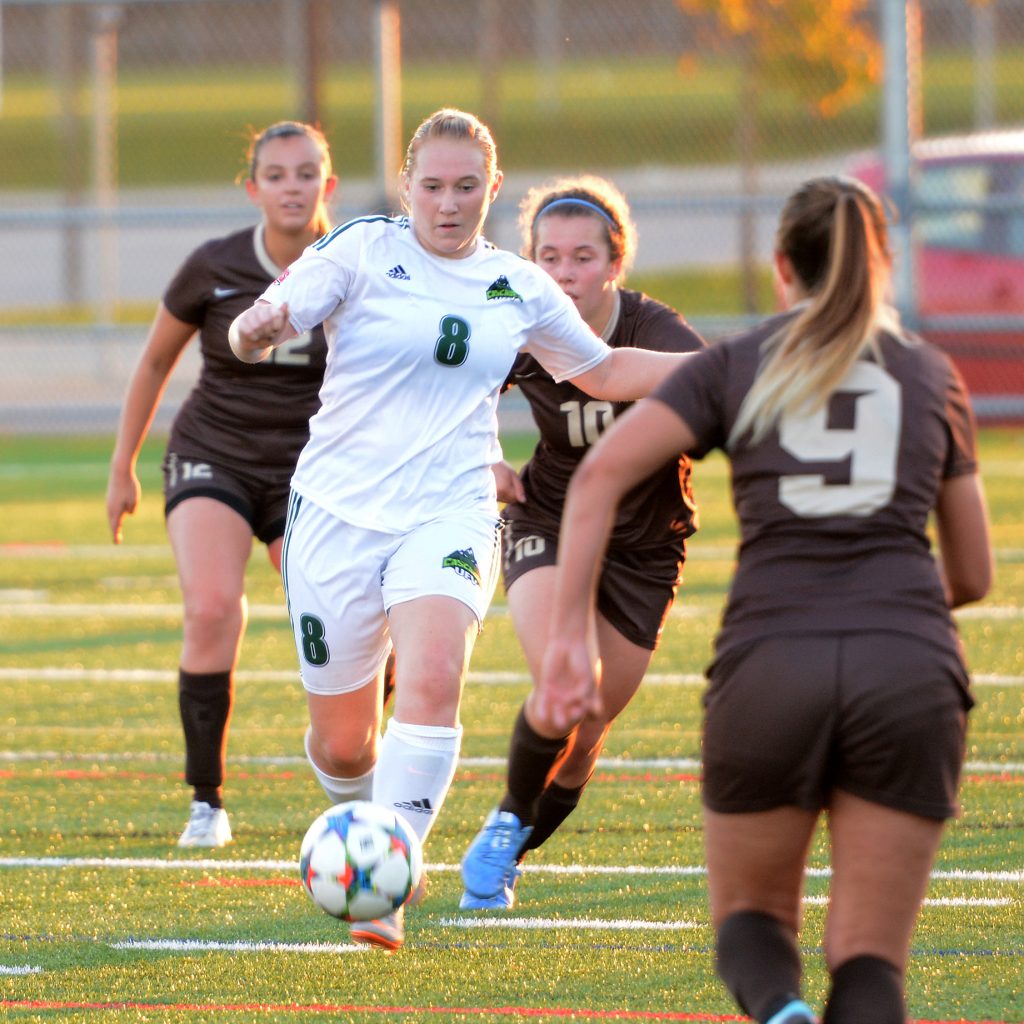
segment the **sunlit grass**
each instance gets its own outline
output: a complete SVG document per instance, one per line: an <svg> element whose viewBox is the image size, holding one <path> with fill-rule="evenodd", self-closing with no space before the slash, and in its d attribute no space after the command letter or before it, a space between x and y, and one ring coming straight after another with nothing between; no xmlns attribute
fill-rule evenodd
<svg viewBox="0 0 1024 1024"><path fill-rule="evenodd" d="M293 866L302 833L324 800L300 753L307 717L278 577L258 550L249 568L249 602L271 612L251 621L243 649L229 751L228 801L236 843L207 857L174 847L186 813L175 675L180 646L180 602L162 520L158 477L163 438L150 438L139 464L145 499L119 550L109 544L102 502L111 438L0 438L0 795L5 811L0 833L1 966L37 968L37 973L0 975L6 1020L120 1024L123 1020L248 1021L344 1020L347 1024L436 1021L451 1007L450 1018L526 1022L566 1016L690 1014L701 1020L736 1014L714 973L703 876L554 872L581 866L699 868L703 860L698 774L702 688L663 680L669 675L701 674L731 573L735 535L725 460L716 455L696 469L703 528L692 543L685 582L648 680L611 732L601 766L577 813L527 864L516 916L561 920L563 929L458 928L460 881L454 867L502 787L509 731L527 689L525 663L499 594L476 650L463 705L463 762L425 853L432 868L429 900L409 915L408 947L398 956L274 951L154 951L116 947L131 939L344 944L348 932L307 902ZM907 990L914 1019L1024 1022L1016 1007L1021 984L1021 882L937 877L928 889L931 899L989 899L993 904L926 905L915 935ZM971 725L961 818L949 825L936 868L1019 874L1024 852L1024 686L979 685ZM979 609L1019 607L1024 587L1024 525L1019 517L1023 432L985 430L980 453L998 532L997 590ZM968 657L977 674L1024 675L1020 619L981 615L961 622ZM824 907L811 903L802 934L807 998L819 1007L828 989L821 952ZM576 919L691 924L676 932L573 927ZM531 436L504 438L505 454L516 463L529 454ZM77 867L28 867L29 858L100 858ZM155 869L144 860L213 860L197 870ZM829 879L815 876L806 883L809 897L826 896ZM827 864L827 843L817 836L811 865ZM225 860L284 864L280 867L222 867Z"/></svg>

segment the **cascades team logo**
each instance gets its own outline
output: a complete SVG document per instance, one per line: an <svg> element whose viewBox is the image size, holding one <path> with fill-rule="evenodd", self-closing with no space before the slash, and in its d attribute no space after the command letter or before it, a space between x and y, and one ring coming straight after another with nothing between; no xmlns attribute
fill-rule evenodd
<svg viewBox="0 0 1024 1024"><path fill-rule="evenodd" d="M450 568L454 570L460 575L480 586L480 573L474 553L471 548L452 552L442 560L442 568Z"/></svg>
<svg viewBox="0 0 1024 1024"><path fill-rule="evenodd" d="M488 288L486 292L486 300L501 299L511 299L519 302L523 301L522 297L511 287L506 276L500 275Z"/></svg>

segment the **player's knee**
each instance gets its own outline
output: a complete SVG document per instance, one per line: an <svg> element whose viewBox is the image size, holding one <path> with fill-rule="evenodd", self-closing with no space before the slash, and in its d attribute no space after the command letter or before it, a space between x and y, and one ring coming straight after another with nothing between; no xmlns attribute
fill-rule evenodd
<svg viewBox="0 0 1024 1024"><path fill-rule="evenodd" d="M453 725L457 722L462 686L462 662L446 662L442 660L405 673L398 667L395 687L397 695L396 714L400 706L402 721L426 725Z"/></svg>
<svg viewBox="0 0 1024 1024"><path fill-rule="evenodd" d="M186 635L196 639L219 637L227 633L235 634L240 629L243 619L242 599L238 594L213 591L206 593L186 595L184 606L184 627Z"/></svg>
<svg viewBox="0 0 1024 1024"><path fill-rule="evenodd" d="M863 1024L866 1020L876 1024L904 1024L905 1016L902 974L896 966L880 957L861 955L846 961L831 972L832 984L823 1019L823 1024Z"/></svg>
<svg viewBox="0 0 1024 1024"><path fill-rule="evenodd" d="M376 737L361 728L359 731L336 730L326 734L315 730L311 733L308 746L311 759L330 776L341 778L352 778L364 775L374 767L377 752Z"/></svg>

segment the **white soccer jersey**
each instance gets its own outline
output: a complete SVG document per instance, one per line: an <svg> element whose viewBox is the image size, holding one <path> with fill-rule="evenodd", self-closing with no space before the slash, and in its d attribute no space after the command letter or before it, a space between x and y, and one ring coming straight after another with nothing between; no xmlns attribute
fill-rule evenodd
<svg viewBox="0 0 1024 1024"><path fill-rule="evenodd" d="M496 500L490 464L500 459L496 412L499 390L518 352L529 351L557 380L574 377L598 365L612 351L587 327L572 302L545 272L528 261L479 239L476 251L464 259L437 258L420 246L408 219L379 216L350 221L311 246L261 297L275 304L287 302L292 325L301 333L323 321L329 349L320 410L311 420L310 440L300 456L293 479L293 489L343 520L372 529L401 532L446 513Z"/></svg>

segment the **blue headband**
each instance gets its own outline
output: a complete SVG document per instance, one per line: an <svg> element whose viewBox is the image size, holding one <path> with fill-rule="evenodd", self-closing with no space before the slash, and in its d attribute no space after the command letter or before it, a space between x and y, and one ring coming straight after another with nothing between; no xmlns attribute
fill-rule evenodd
<svg viewBox="0 0 1024 1024"><path fill-rule="evenodd" d="M547 204L539 210L535 218L534 223L543 215L558 207L570 205L583 207L596 213L604 219L614 231L620 231L621 229L607 211L596 204L585 199L573 197L562 197Z"/></svg>

